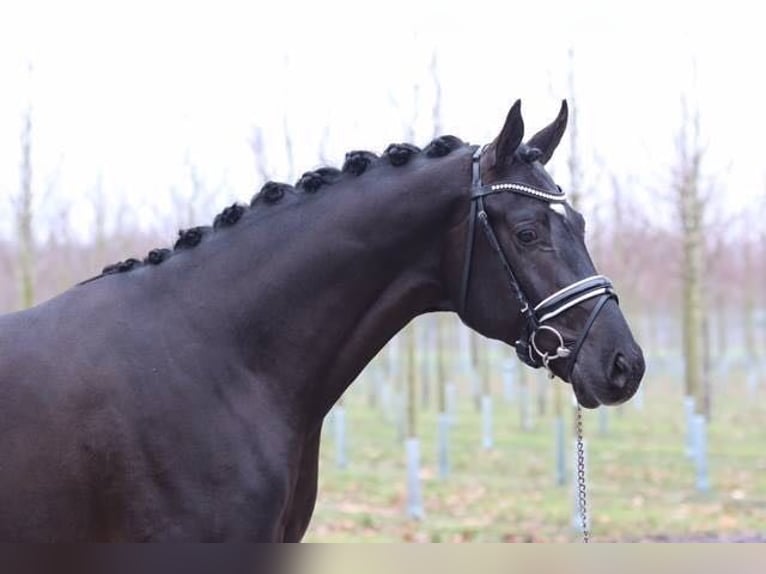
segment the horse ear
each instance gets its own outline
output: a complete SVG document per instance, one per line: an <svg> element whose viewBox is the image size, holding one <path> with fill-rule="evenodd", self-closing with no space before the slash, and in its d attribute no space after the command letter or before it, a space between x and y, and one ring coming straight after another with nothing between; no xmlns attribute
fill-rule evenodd
<svg viewBox="0 0 766 574"><path fill-rule="evenodd" d="M566 100L563 100L557 118L549 125L533 136L527 143L528 148L535 148L540 150L541 154L539 161L544 164L549 161L560 141L565 131L568 118L568 108Z"/></svg>
<svg viewBox="0 0 766 574"><path fill-rule="evenodd" d="M510 109L503 128L491 146L492 160L493 165L509 163L523 139L524 129L524 123L521 114L521 100L517 100Z"/></svg>

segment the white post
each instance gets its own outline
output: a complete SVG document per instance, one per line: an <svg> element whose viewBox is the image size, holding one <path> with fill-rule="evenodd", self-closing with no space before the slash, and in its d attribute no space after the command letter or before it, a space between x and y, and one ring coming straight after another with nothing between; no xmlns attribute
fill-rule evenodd
<svg viewBox="0 0 766 574"><path fill-rule="evenodd" d="M450 418L448 413L438 413L438 437L437 452L439 475L440 479L446 479L449 474L449 436Z"/></svg>
<svg viewBox="0 0 766 574"><path fill-rule="evenodd" d="M471 342L470 340L471 334L468 328L463 326L458 326L459 360L460 369L464 377L465 376L472 376L473 367L471 363Z"/></svg>
<svg viewBox="0 0 766 574"><path fill-rule="evenodd" d="M416 437L411 437L406 440L407 474L407 515L412 519L420 520L424 518L424 513L421 488L419 475L420 465L419 439Z"/></svg>
<svg viewBox="0 0 766 574"><path fill-rule="evenodd" d="M708 473L707 450L707 439L706 420L704 415L694 414L694 421L695 446L696 454L695 458L696 466L696 487L699 492L708 492L710 489L710 482Z"/></svg>
<svg viewBox="0 0 766 574"><path fill-rule="evenodd" d="M455 424L457 418L456 413L456 385L451 381L445 384L446 411L448 420L451 427Z"/></svg>
<svg viewBox="0 0 766 574"><path fill-rule="evenodd" d="M519 387L519 405L521 421L521 428L525 431L531 431L534 425L530 392L527 384L524 384Z"/></svg>
<svg viewBox="0 0 766 574"><path fill-rule="evenodd" d="M406 401L404 393L401 389L394 393L394 398L396 423L397 441L403 440L405 436L406 416Z"/></svg>
<svg viewBox="0 0 766 574"><path fill-rule="evenodd" d="M693 396L684 396L684 406L686 425L687 430L686 437L686 444L685 453L688 458L693 458L695 455L695 439L694 424L693 422L694 418L695 400Z"/></svg>
<svg viewBox="0 0 766 574"><path fill-rule="evenodd" d="M347 467L346 443L346 431L345 408L340 405L336 405L333 410L334 410L333 420L334 426L334 435L336 451L336 463L339 468L344 469Z"/></svg>
<svg viewBox="0 0 766 574"><path fill-rule="evenodd" d="M564 417L558 414L554 420L555 442L555 484L558 486L564 486L566 482L566 467L565 424Z"/></svg>
<svg viewBox="0 0 766 574"><path fill-rule="evenodd" d="M606 408L602 406L602 407L598 409L599 418L599 436L607 436L609 429L609 414Z"/></svg>
<svg viewBox="0 0 766 574"><path fill-rule="evenodd" d="M502 375L503 393L505 402L508 403L512 402L515 398L516 392L516 371L515 373L516 367L515 360L508 358L503 361L501 369Z"/></svg>
<svg viewBox="0 0 766 574"><path fill-rule="evenodd" d="M492 425L492 397L489 395L483 395L481 399L482 413L482 446L484 450L489 450L493 448Z"/></svg>

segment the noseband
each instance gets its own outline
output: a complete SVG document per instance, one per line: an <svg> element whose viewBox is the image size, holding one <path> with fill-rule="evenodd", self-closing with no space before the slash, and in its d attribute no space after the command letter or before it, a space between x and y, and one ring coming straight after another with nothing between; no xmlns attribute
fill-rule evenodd
<svg viewBox="0 0 766 574"><path fill-rule="evenodd" d="M570 359L565 371L565 380L570 382L577 356L598 315L609 299L619 300L610 279L600 275L590 276L575 282L547 297L532 307L524 293L490 223L484 204L484 197L506 191L528 196L543 201L554 203L563 203L567 200L564 192L554 193L540 190L523 184L510 182L483 185L481 180L480 163L482 149L478 148L473 155L471 197L468 238L466 246L460 303L461 315L465 311L468 298L476 222L479 222L493 250L498 256L506 272L508 283L520 306L520 311L526 322L522 335L515 344L517 354L524 363L534 368L545 367L553 378L550 361L557 359ZM595 297L599 297L572 349L567 347L560 332L548 322L570 309ZM558 340L557 348L552 352L541 350L537 340L538 334L548 331Z"/></svg>

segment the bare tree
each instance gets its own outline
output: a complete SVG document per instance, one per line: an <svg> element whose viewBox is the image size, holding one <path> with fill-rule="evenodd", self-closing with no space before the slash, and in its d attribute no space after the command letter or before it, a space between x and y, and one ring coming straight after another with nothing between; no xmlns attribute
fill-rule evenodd
<svg viewBox="0 0 766 574"><path fill-rule="evenodd" d="M407 108L401 102L393 93L389 94L389 100L393 108L399 110L402 118L402 127L404 140L412 143L416 143L416 130L419 106L421 97L420 95L421 87L419 84L414 84L412 88L412 104L411 113L405 117L403 110Z"/></svg>
<svg viewBox="0 0 766 574"><path fill-rule="evenodd" d="M287 163L287 179L291 182L295 180L296 171L295 167L294 146L286 109L283 116L283 131L285 155Z"/></svg>
<svg viewBox="0 0 766 574"><path fill-rule="evenodd" d="M265 151L263 129L260 127L255 127L250 141L250 146L255 162L256 171L260 177L262 183L269 181L272 177L271 171L268 166L267 157Z"/></svg>
<svg viewBox="0 0 766 574"><path fill-rule="evenodd" d="M33 209L32 164L32 107L30 102L24 112L22 120L21 144L20 189L15 202L16 228L18 243L18 257L17 262L19 277L20 299L19 303L22 308L32 307L35 299L34 284L35 244L33 231L34 215Z"/></svg>
<svg viewBox="0 0 766 574"><path fill-rule="evenodd" d="M432 133L434 138L442 134L442 88L439 73L437 52L434 50L429 68L430 75L432 80L434 92L434 97L432 109Z"/></svg>
<svg viewBox="0 0 766 574"><path fill-rule="evenodd" d="M568 110L569 114L567 128L569 135L570 151L567 165L569 173L570 189L568 193L571 204L576 209L581 209L582 178L581 159L579 144L579 135L577 121L578 102L575 91L574 74L574 50L570 47L568 54ZM556 424L563 424L564 416L562 393L562 385L554 385L554 413L556 420ZM577 419L577 406L572 412L573 430ZM538 399L544 402L544 397ZM544 409L544 403L540 409Z"/></svg>
<svg viewBox="0 0 766 574"><path fill-rule="evenodd" d="M567 128L569 136L570 152L568 163L570 182L570 190L569 194L572 205L575 209L581 209L582 177L581 162L579 152L578 109L577 101L575 95L575 90L574 71L575 67L574 54L574 49L570 47L568 54L569 62L568 78L569 106L569 119Z"/></svg>
<svg viewBox="0 0 766 574"><path fill-rule="evenodd" d="M700 414L709 415L709 403L705 367L706 359L704 309L705 285L705 248L703 234L703 220L705 205L702 190L702 174L701 170L704 153L700 133L700 113L696 106L691 108L687 97L682 97L682 122L677 138L677 162L674 187L682 230L682 316L685 371L685 395L694 399L695 411Z"/></svg>
<svg viewBox="0 0 766 574"><path fill-rule="evenodd" d="M274 178L275 174L272 165L269 160L269 155L266 151L266 139L263 128L257 125L253 130L249 144L254 158L256 171L262 184ZM287 181L294 181L296 172L295 163L295 155L294 144L290 127L286 111L283 120L283 134L284 156L287 167L285 175ZM329 130L325 130L320 141L320 156L325 154L325 148L329 134Z"/></svg>
<svg viewBox="0 0 766 574"><path fill-rule="evenodd" d="M180 228L188 228L199 224L198 218L200 210L204 212L209 210L213 194L209 193L209 189L202 177L197 166L187 154L185 162L188 171L189 181L188 193L183 193L180 189L175 187L171 189L171 195L174 209L176 214L177 224Z"/></svg>
<svg viewBox="0 0 766 574"><path fill-rule="evenodd" d="M757 266L754 255L755 247L755 241L753 236L754 228L753 219L748 211L746 218L746 229L742 240L743 244L742 251L742 263L744 268L741 277L743 293L743 300L742 305L745 349L750 361L754 360L757 356L756 329L756 287L752 271Z"/></svg>
<svg viewBox="0 0 766 574"><path fill-rule="evenodd" d="M94 227L93 236L95 251L95 257L98 262L104 262L107 242L107 215L108 211L106 197L104 193L102 176L100 174L90 192L90 198L94 214Z"/></svg>
<svg viewBox="0 0 766 574"><path fill-rule="evenodd" d="M5 277L13 276L14 268L16 254L14 249L7 243L0 241L0 274ZM14 283L5 281L0 283L0 313L12 311L16 305L16 287Z"/></svg>
<svg viewBox="0 0 766 574"><path fill-rule="evenodd" d="M757 243L757 253L756 260L759 264L755 274L756 280L762 286L766 281L766 230L762 227L758 234ZM757 341L759 350L761 348L760 359L764 358L763 349L766 348L766 330L763 319L758 324L760 333L760 337ZM764 310L764 297L762 292L757 303L760 309Z"/></svg>
<svg viewBox="0 0 766 574"><path fill-rule="evenodd" d="M332 161L328 154L328 148L330 137L330 130L329 126L325 126L322 131L322 133L319 144L318 153L318 157L322 165L331 165Z"/></svg>

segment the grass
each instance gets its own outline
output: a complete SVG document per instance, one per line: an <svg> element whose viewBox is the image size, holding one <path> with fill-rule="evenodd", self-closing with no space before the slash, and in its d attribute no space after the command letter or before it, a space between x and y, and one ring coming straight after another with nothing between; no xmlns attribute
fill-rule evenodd
<svg viewBox="0 0 766 574"><path fill-rule="evenodd" d="M438 478L436 454L437 417L435 404L421 405L417 421L421 443L421 477L426 517L419 522L406 517L405 450L398 429L382 407L369 405L370 372L345 396L348 467L337 467L332 419L327 420L321 454L318 504L305 541L370 542L431 541L435 542L576 541L579 534L571 527L574 503L571 473L573 412L569 387L536 374L526 377L533 394L534 425L528 432L521 429L519 401L505 401L499 388L494 389L494 447L488 451L481 448L481 414L475 409L466 381L459 381L455 423L450 431L451 475L445 480ZM639 410L636 402L607 410L608 432L600 433L600 415L594 410L585 413L585 430L588 449L588 491L594 541L637 540L661 537L729 536L739 534L766 534L766 379L754 393L746 388L744 370L731 370L725 384L719 379L714 391L712 417L708 435L710 492L696 492L694 464L684 455L685 427L681 385L669 368L644 380L644 407ZM568 485L555 486L554 393L566 404ZM538 390L544 402L544 412L538 412Z"/></svg>

